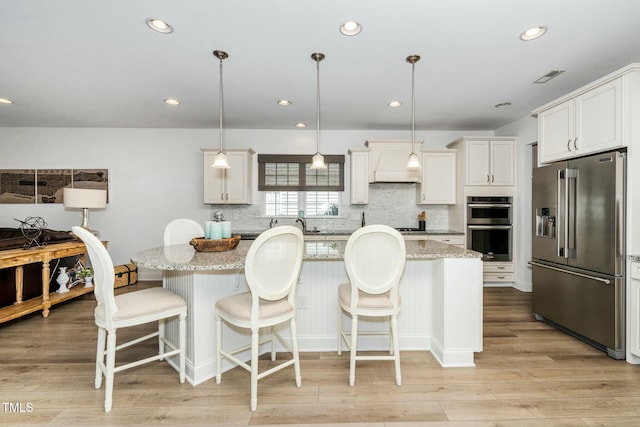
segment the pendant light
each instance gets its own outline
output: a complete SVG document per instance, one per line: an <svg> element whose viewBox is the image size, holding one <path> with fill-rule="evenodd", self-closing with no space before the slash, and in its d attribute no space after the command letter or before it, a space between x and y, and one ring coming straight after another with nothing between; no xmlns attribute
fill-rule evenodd
<svg viewBox="0 0 640 427"><path fill-rule="evenodd" d="M319 151L320 127L320 85L319 68L319 64L326 56L322 53L316 53L311 53L311 58L316 61L317 81L317 103L316 108L317 112L316 117L317 130L316 145L316 152L312 160L311 170L326 169L327 167L324 161L324 157Z"/></svg>
<svg viewBox="0 0 640 427"><path fill-rule="evenodd" d="M219 79L219 121L220 143L220 150L216 155L213 163L210 167L217 168L226 169L230 168L226 154L223 150L223 60L229 57L226 52L218 50L214 50L213 55L219 59L219 66L220 70Z"/></svg>
<svg viewBox="0 0 640 427"><path fill-rule="evenodd" d="M420 160L418 156L414 151L415 135L415 63L420 60L420 55L411 55L406 58L406 61L412 64L412 95L411 118L411 153L408 158L407 169L420 169Z"/></svg>

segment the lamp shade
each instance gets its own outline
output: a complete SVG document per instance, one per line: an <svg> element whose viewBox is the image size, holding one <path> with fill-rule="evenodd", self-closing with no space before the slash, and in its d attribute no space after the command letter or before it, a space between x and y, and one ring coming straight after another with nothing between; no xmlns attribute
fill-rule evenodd
<svg viewBox="0 0 640 427"><path fill-rule="evenodd" d="M106 207L107 194L106 190L71 188L64 188L63 193L63 203L65 207L74 208L88 208L93 209Z"/></svg>

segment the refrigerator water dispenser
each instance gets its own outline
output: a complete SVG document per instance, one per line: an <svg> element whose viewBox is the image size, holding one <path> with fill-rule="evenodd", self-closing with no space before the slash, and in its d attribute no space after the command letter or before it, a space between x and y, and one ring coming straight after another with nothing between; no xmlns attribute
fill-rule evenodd
<svg viewBox="0 0 640 427"><path fill-rule="evenodd" d="M556 238L556 220L555 209L549 208L536 208L536 236L541 237Z"/></svg>

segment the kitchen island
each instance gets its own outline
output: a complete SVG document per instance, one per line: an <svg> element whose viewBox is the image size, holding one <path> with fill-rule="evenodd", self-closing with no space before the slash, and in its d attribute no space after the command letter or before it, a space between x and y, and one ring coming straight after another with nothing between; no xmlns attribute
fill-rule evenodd
<svg viewBox="0 0 640 427"><path fill-rule="evenodd" d="M407 260L399 289L402 303L398 323L400 349L405 350L429 350L438 362L445 367L474 366L474 352L482 352L482 262L480 253L435 241L419 240L406 242ZM215 301L220 298L248 290L243 273L244 263L251 241L241 240L237 248L227 252L197 252L187 244L150 249L134 254L130 259L140 268L163 270L163 286L186 299L189 309L187 323L187 378L194 386L215 376ZM297 292L297 317L299 351L336 351L338 306L337 297L337 286L348 281L343 261L346 241L342 240L305 241L302 270ZM385 338L363 335L359 341L359 348L375 350L389 348ZM224 340L231 347L247 343L247 336L233 332L225 333ZM361 321L362 329L381 330L388 328L386 321ZM173 341L177 339L177 325L168 325L167 337ZM223 365L223 371L229 369L231 365ZM173 367L177 366L174 360L169 360Z"/></svg>

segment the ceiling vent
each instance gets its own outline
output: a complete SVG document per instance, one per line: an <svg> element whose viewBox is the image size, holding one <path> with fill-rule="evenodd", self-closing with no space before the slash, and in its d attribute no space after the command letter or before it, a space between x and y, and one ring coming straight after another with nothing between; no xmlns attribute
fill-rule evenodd
<svg viewBox="0 0 640 427"><path fill-rule="evenodd" d="M535 80L533 83L540 84L542 84L546 83L552 79L566 71L564 70L553 70Z"/></svg>

